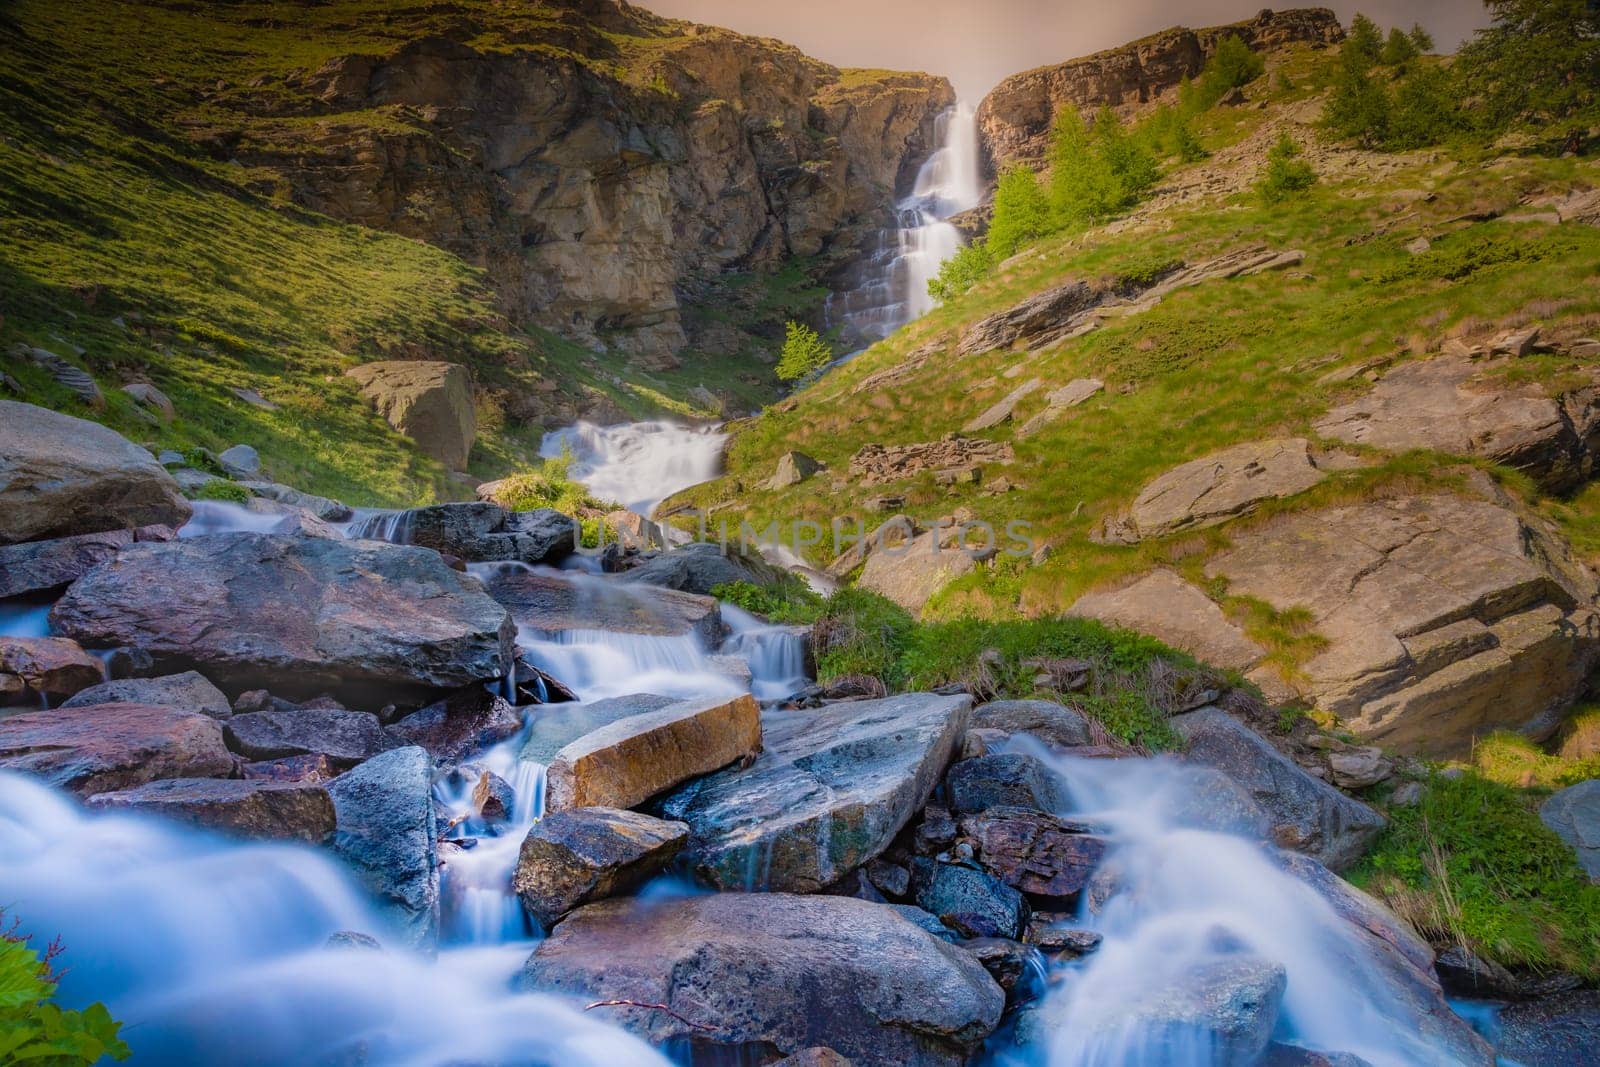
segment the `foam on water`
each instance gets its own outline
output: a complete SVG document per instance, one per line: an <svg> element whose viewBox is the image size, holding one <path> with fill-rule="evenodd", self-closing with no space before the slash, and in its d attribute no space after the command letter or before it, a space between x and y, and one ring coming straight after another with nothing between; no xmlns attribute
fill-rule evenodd
<svg viewBox="0 0 1600 1067"><path fill-rule="evenodd" d="M726 436L718 427L693 427L667 421L655 421L604 426L584 422L547 434L541 443L541 456L552 459L570 451L573 461L568 473L601 500L613 501L647 518L657 503L675 493L714 478L720 471Z"/></svg>

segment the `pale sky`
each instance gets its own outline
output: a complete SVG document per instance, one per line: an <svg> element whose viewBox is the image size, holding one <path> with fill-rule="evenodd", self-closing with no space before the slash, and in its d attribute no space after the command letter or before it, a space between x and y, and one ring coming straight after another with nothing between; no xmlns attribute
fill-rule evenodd
<svg viewBox="0 0 1600 1067"><path fill-rule="evenodd" d="M962 97L976 102L994 84L1011 73L1092 53L1173 25L1205 26L1249 19L1264 6L1260 0L864 0L636 0L657 13L782 39L833 65L922 70L949 77ZM1357 10L1375 18L1384 28L1421 22L1435 37L1441 50L1452 50L1487 20L1481 0L1343 0L1329 3L1346 24ZM1282 3L1276 9L1311 5Z"/></svg>

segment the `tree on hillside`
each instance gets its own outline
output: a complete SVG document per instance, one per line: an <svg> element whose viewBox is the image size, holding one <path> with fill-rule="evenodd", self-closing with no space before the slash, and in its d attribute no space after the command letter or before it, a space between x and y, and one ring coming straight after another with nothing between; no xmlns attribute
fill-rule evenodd
<svg viewBox="0 0 1600 1067"><path fill-rule="evenodd" d="M1418 22L1413 26L1408 35L1412 45L1419 55L1432 54L1436 46L1434 37Z"/></svg>
<svg viewBox="0 0 1600 1067"><path fill-rule="evenodd" d="M1107 105L1096 116L1093 133L1096 151L1102 156L1114 176L1119 192L1119 207L1124 207L1139 199L1159 181L1160 171L1157 162L1147 149L1125 129L1113 110Z"/></svg>
<svg viewBox="0 0 1600 1067"><path fill-rule="evenodd" d="M1383 36L1377 24L1370 18L1362 14L1356 14L1342 49L1342 57L1347 65L1369 68L1379 62L1384 44Z"/></svg>
<svg viewBox="0 0 1600 1067"><path fill-rule="evenodd" d="M1466 132L1468 128L1467 118L1459 103L1460 89L1457 79L1447 70L1435 65L1422 65L1413 70L1396 88L1388 118L1385 146L1393 150L1405 151L1435 145Z"/></svg>
<svg viewBox="0 0 1600 1067"><path fill-rule="evenodd" d="M794 381L806 378L822 370L832 361L833 356L830 346L810 327L790 320L786 325L786 339L776 369L777 376L784 381Z"/></svg>
<svg viewBox="0 0 1600 1067"><path fill-rule="evenodd" d="M1257 186L1258 195L1266 204L1273 205L1302 193L1316 182L1317 176L1310 164L1300 157L1301 149L1286 131L1281 136L1269 153L1267 166Z"/></svg>
<svg viewBox="0 0 1600 1067"><path fill-rule="evenodd" d="M1203 70L1195 91L1198 98L1192 108L1197 111L1212 107L1232 89L1244 86L1262 75L1265 70L1265 59L1254 51L1237 35L1229 34L1220 41L1216 52Z"/></svg>
<svg viewBox="0 0 1600 1067"><path fill-rule="evenodd" d="M1393 103L1387 87L1369 68L1347 62L1342 64L1324 112L1324 125L1337 138L1356 141L1369 148L1379 147L1387 141Z"/></svg>
<svg viewBox="0 0 1600 1067"><path fill-rule="evenodd" d="M1383 65L1396 67L1401 66L1418 57L1420 52L1412 38L1397 27L1390 31L1380 56L1380 60Z"/></svg>
<svg viewBox="0 0 1600 1067"><path fill-rule="evenodd" d="M1485 0L1494 21L1461 50L1458 62L1469 89L1481 99L1489 125L1497 129L1522 120L1563 122L1594 106L1600 93L1600 6L1590 0Z"/></svg>
<svg viewBox="0 0 1600 1067"><path fill-rule="evenodd" d="M1027 243L1054 230L1049 202L1035 172L1024 164L1017 163L1008 168L1000 177L994 199L993 213L987 237L988 252L996 262L1006 259Z"/></svg>

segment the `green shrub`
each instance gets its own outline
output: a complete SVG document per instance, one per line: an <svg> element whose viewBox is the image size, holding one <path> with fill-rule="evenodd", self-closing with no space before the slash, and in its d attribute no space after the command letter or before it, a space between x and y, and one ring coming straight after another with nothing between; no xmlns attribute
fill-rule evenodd
<svg viewBox="0 0 1600 1067"><path fill-rule="evenodd" d="M1470 130L1469 118L1460 105L1461 86L1449 72L1438 66L1425 65L1414 69L1396 88L1384 146L1392 150L1404 151L1437 145Z"/></svg>
<svg viewBox="0 0 1600 1067"><path fill-rule="evenodd" d="M993 212L986 240L986 253L997 263L1014 254L1024 245L1051 232L1055 228L1049 203L1035 173L1026 165L1016 164L1007 168L1000 178L995 192Z"/></svg>
<svg viewBox="0 0 1600 1067"><path fill-rule="evenodd" d="M790 320L786 325L786 337L776 369L777 376L784 381L795 381L807 378L819 372L832 362L833 354L829 345L811 327Z"/></svg>
<svg viewBox="0 0 1600 1067"><path fill-rule="evenodd" d="M1265 62L1262 56L1252 51L1240 37L1230 34L1220 41L1216 52L1203 70L1194 90L1197 110L1205 110L1215 105L1232 89L1242 87L1260 77L1265 72Z"/></svg>
<svg viewBox="0 0 1600 1067"><path fill-rule="evenodd" d="M1574 249L1574 244L1566 237L1524 239L1507 234L1508 233L1453 235L1435 243L1429 251L1396 264L1374 276L1374 281L1383 284L1414 278L1424 278L1448 281L1460 281L1481 271L1509 264L1541 261L1565 255Z"/></svg>
<svg viewBox="0 0 1600 1067"><path fill-rule="evenodd" d="M613 509L616 505L595 499L582 484L571 479L569 473L573 457L565 448L560 456L545 460L539 469L516 473L495 483L493 502L511 511L526 511L549 508L570 516L587 509ZM596 524L593 533L597 541L599 528Z"/></svg>
<svg viewBox="0 0 1600 1067"><path fill-rule="evenodd" d="M1382 49L1379 61L1385 66L1401 66L1418 57L1421 53L1414 40L1405 32L1396 27L1391 30Z"/></svg>
<svg viewBox="0 0 1600 1067"><path fill-rule="evenodd" d="M194 500L218 501L243 505L250 501L252 494L242 485L221 478L217 478L203 484L193 495Z"/></svg>
<svg viewBox="0 0 1600 1067"><path fill-rule="evenodd" d="M867 675L881 679L891 692L901 690L906 679L902 660L906 643L918 626L908 613L892 602L874 593L852 587L842 587L829 597L813 632L813 641L819 679L824 681L849 675Z"/></svg>
<svg viewBox="0 0 1600 1067"><path fill-rule="evenodd" d="M81 1011L64 1010L53 1002L58 979L52 964L61 951L59 942L52 943L42 957L17 935L15 923L0 932L0 1063L35 1063L57 1067L94 1064L104 1058L126 1060L132 1053L119 1036L120 1024L114 1021L103 1004L96 1003Z"/></svg>
<svg viewBox="0 0 1600 1067"><path fill-rule="evenodd" d="M1286 131L1269 152L1267 165L1256 187L1257 194L1267 205L1275 205L1300 194L1316 183L1317 176L1310 164L1300 157L1301 149Z"/></svg>
<svg viewBox="0 0 1600 1067"><path fill-rule="evenodd" d="M1367 147L1379 147L1388 140L1393 101L1386 85L1373 74L1370 66L1342 63L1324 113L1323 125L1337 139L1356 141Z"/></svg>
<svg viewBox="0 0 1600 1067"><path fill-rule="evenodd" d="M825 606L824 598L813 591L797 576L785 573L776 585L758 585L742 581L718 585L710 591L713 596L775 623L795 625L811 625L822 616Z"/></svg>
<svg viewBox="0 0 1600 1067"><path fill-rule="evenodd" d="M1350 30L1344 43L1341 56L1346 66L1364 70L1379 63L1384 45L1384 40L1380 28L1371 18L1359 13L1353 18Z"/></svg>
<svg viewBox="0 0 1600 1067"><path fill-rule="evenodd" d="M1159 179L1159 167L1141 137L1131 136L1108 107L1101 109L1092 126L1086 124L1078 111L1069 105L1058 114L1052 136L1050 206L1058 226L1083 225L1112 215L1134 205Z"/></svg>
<svg viewBox="0 0 1600 1067"><path fill-rule="evenodd" d="M195 447L183 452L184 464L190 468L221 477L227 476L219 461L206 449Z"/></svg>
<svg viewBox="0 0 1600 1067"><path fill-rule="evenodd" d="M990 273L994 265L994 259L989 253L987 240L977 239L962 248L953 256L943 262L936 276L928 281L928 293L937 301L946 302L966 292Z"/></svg>
<svg viewBox="0 0 1600 1067"><path fill-rule="evenodd" d="M1146 290L1184 265L1182 260L1168 255L1157 253L1151 253L1135 259L1123 265L1116 273L1116 284L1119 289L1130 290Z"/></svg>

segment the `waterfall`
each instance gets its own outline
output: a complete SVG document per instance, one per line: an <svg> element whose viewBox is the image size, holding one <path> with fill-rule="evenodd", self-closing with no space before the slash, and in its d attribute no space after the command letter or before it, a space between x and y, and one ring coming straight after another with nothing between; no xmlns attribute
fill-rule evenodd
<svg viewBox="0 0 1600 1067"><path fill-rule="evenodd" d="M826 308L828 325L842 327L851 341L865 345L882 338L934 307L926 288L944 261L957 253L964 243L959 231L946 220L980 204L983 193L979 164L975 111L970 105L959 103L938 116L937 127L939 146L920 167L910 194L896 205L896 228L881 234L874 249L866 256L851 287L829 296Z"/></svg>
<svg viewBox="0 0 1600 1067"><path fill-rule="evenodd" d="M682 490L714 478L719 473L726 436L718 427L693 427L664 421L633 423L604 427L581 421L574 425L545 435L540 454L547 459L556 459L568 450L573 460L568 475L586 486L598 499L614 502L645 517L662 500Z"/></svg>
<svg viewBox="0 0 1600 1067"><path fill-rule="evenodd" d="M808 681L806 670L807 628L768 624L752 614L726 602L722 607L723 618L732 632L723 645L724 652L744 658L751 670L751 691L758 701L769 702L783 699L804 687Z"/></svg>

